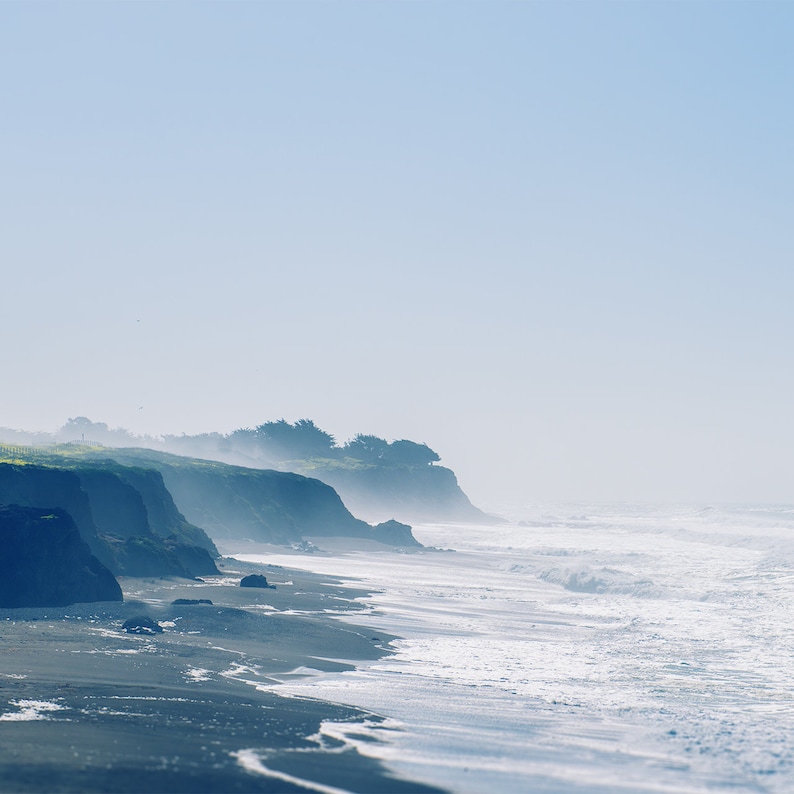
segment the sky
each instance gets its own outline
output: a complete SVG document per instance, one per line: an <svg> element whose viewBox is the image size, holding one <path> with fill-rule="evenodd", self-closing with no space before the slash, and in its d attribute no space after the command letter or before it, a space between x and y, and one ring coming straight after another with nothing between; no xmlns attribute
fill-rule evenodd
<svg viewBox="0 0 794 794"><path fill-rule="evenodd" d="M490 507L509 501L794 502L794 317L792 303L794 280L794 4L782 2L113 2L12 2L0 3L0 258L2 262L0 426L52 431L76 415L145 434L223 432L276 419L311 418L341 442L360 432L427 443L440 454L475 503Z"/></svg>

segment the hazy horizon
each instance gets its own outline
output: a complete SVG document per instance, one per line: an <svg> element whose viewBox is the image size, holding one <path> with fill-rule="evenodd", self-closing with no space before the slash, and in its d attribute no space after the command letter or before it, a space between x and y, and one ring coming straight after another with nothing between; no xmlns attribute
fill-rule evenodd
<svg viewBox="0 0 794 794"><path fill-rule="evenodd" d="M341 441L360 433L424 442L437 451L474 503L565 501L794 502L792 320L793 65L794 5L778 3L206 3L110 4L9 2L0 6L3 123L3 282L0 426L49 431L80 415L143 435L225 432L271 420L310 418Z"/></svg>

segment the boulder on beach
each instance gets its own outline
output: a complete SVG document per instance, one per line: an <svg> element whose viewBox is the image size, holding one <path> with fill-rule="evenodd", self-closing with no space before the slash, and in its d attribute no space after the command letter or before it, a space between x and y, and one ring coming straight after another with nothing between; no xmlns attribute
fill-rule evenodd
<svg viewBox="0 0 794 794"><path fill-rule="evenodd" d="M214 603L209 599L195 599L177 598L170 603L173 605L211 605Z"/></svg>
<svg viewBox="0 0 794 794"><path fill-rule="evenodd" d="M421 545L413 536L411 526L392 519L374 526L373 531L373 535L375 539L382 543L398 546L421 547Z"/></svg>
<svg viewBox="0 0 794 794"><path fill-rule="evenodd" d="M127 619L122 625L122 629L128 633L137 634L147 634L152 635L158 633L162 633L163 629L158 622L146 615L139 615Z"/></svg>
<svg viewBox="0 0 794 794"><path fill-rule="evenodd" d="M241 587L277 589L275 585L270 585L264 575L258 574L252 574L242 578L240 582Z"/></svg>

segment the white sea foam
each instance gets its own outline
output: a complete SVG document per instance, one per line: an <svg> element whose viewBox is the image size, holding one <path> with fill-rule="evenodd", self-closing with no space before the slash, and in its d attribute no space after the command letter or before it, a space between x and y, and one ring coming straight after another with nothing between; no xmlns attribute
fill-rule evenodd
<svg viewBox="0 0 794 794"><path fill-rule="evenodd" d="M323 794L352 794L348 790L317 783L310 780L283 773L266 767L255 750L249 749L245 749L231 753L242 767L251 773L261 775L287 783L300 786L305 789Z"/></svg>
<svg viewBox="0 0 794 794"><path fill-rule="evenodd" d="M188 667L185 674L187 680L193 682L203 682L210 681L212 677L212 671L202 668Z"/></svg>
<svg viewBox="0 0 794 794"><path fill-rule="evenodd" d="M52 712L60 711L65 707L60 704L50 701L28 700L24 699L22 700L12 700L9 704L16 707L18 711L7 712L0 714L0 721L9 722L34 721L49 720Z"/></svg>
<svg viewBox="0 0 794 794"><path fill-rule="evenodd" d="M465 527L436 525L415 528L416 536L427 545L458 549L457 553L357 554L341 557L267 556L267 563L298 566L372 587L371 610L355 615L355 622L400 635L395 655L350 672L325 674L280 685L282 691L357 705L399 721L405 730L384 732L387 742L360 742L359 751L381 758L401 774L464 792L521 791L794 791L794 508L702 508L578 507L527 508L519 514L526 526Z"/></svg>
<svg viewBox="0 0 794 794"><path fill-rule="evenodd" d="M291 677L312 676L322 675L324 672L318 669L306 666L299 666L285 673L281 673L276 676L271 676L279 679Z"/></svg>

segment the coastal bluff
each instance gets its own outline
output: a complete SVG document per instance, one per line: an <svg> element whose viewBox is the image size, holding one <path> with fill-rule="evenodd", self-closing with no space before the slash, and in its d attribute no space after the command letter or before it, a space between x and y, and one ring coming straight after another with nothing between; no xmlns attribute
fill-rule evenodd
<svg viewBox="0 0 794 794"><path fill-rule="evenodd" d="M7 437L34 444L78 438L91 439L85 443L102 447L119 460L122 449L131 456L127 461L138 460L147 452L179 458L223 463L242 468L292 473L319 480L332 487L354 515L373 523L391 519L412 524L429 522L500 523L500 518L488 515L471 503L452 469L439 464L441 456L426 444L404 439L389 440L373 435L359 434L342 444L309 419L268 421L253 428L240 428L228 434L212 432L193 435L137 436L121 428L111 429L104 423L92 421L85 416L71 419L57 433L46 436L6 430ZM150 458L144 465L153 465L164 474L171 492L176 476L168 477L157 461L167 463L167 458ZM209 528L176 498L190 521ZM273 521L268 520L271 534L277 532Z"/></svg>
<svg viewBox="0 0 794 794"><path fill-rule="evenodd" d="M299 543L307 537L340 537L373 540L389 545L420 547L408 525L393 526L389 524L373 526L353 515L333 487L318 479L291 472L239 466L208 460L190 458L146 449L102 449L101 454L127 466L156 469L181 512L189 521L203 528L211 537L219 539L248 539L260 542L283 544Z"/></svg>
<svg viewBox="0 0 794 794"><path fill-rule="evenodd" d="M122 591L114 576L90 551L69 514L59 509L46 509L13 505L2 505L0 511L0 608L68 606L75 603L122 600Z"/></svg>
<svg viewBox="0 0 794 794"><path fill-rule="evenodd" d="M218 572L213 560L218 553L209 537L199 528L189 524L176 508L158 473L135 472L112 462L89 463L52 456L45 461L47 465L0 463L0 504L12 504L36 508L43 506L61 509L68 514L93 555L115 575L140 576L179 576L188 578Z"/></svg>
<svg viewBox="0 0 794 794"><path fill-rule="evenodd" d="M451 469L439 465L372 462L344 458L340 459L312 459L304 461L294 461L283 464L306 476L314 477L332 486L354 513L373 519L395 515L399 520L415 523L436 522L493 523L494 519L473 505L460 487L455 474Z"/></svg>
<svg viewBox="0 0 794 794"><path fill-rule="evenodd" d="M15 458L0 463L0 504L51 505L68 511L93 553L116 575L194 577L218 573L214 560L219 555L212 538L220 540L245 540L282 545L300 544L307 538L338 537L374 541L390 546L421 548L408 525L389 522L375 527L353 515L333 488L317 479L289 472L239 466L138 448L114 448L65 445L63 449L15 447Z"/></svg>

